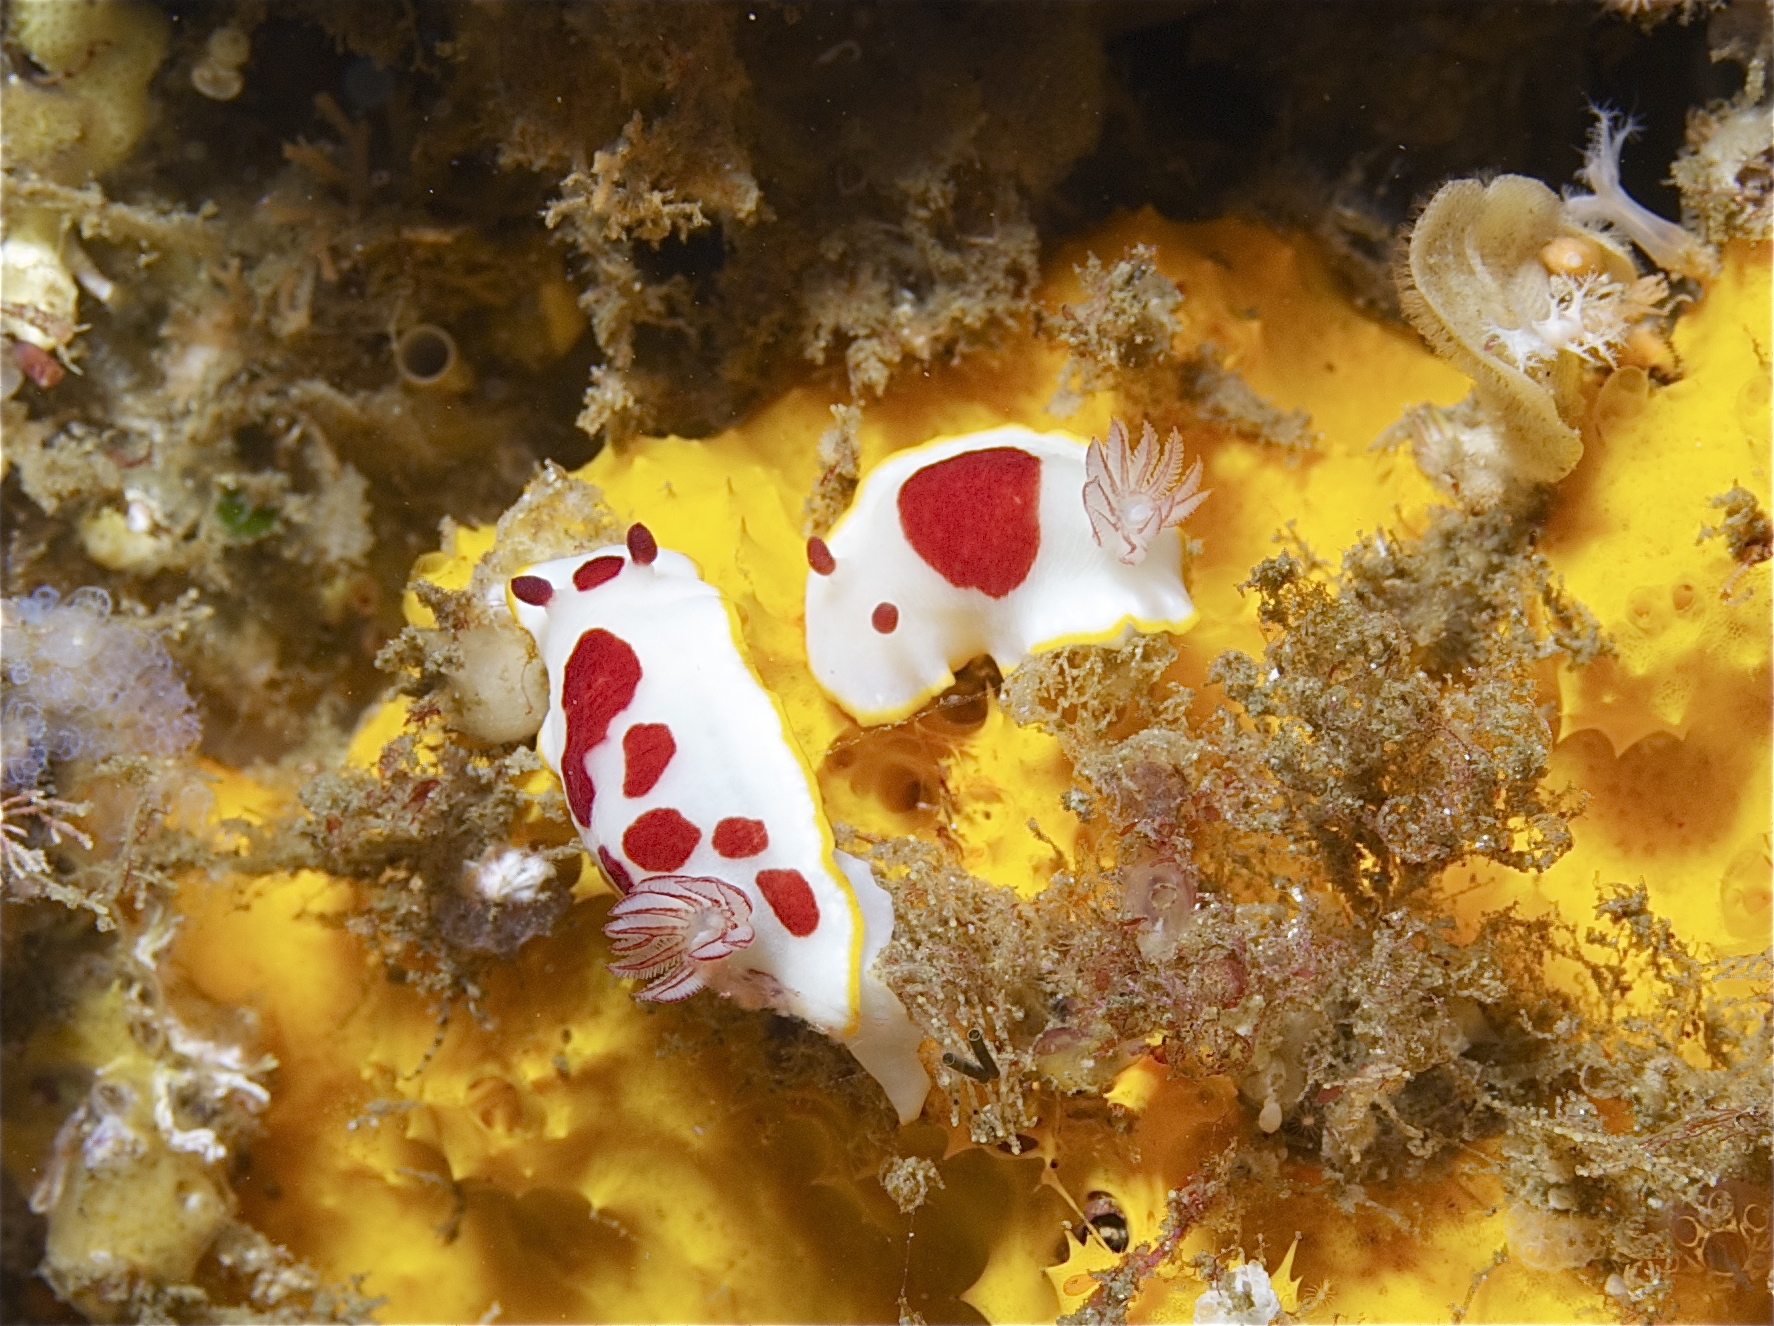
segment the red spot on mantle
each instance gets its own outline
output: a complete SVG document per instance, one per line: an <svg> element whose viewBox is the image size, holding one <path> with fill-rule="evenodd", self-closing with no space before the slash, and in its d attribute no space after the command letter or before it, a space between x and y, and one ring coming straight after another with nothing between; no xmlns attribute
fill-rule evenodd
<svg viewBox="0 0 1774 1326"><path fill-rule="evenodd" d="M1035 559L1040 543L1039 515L1040 461L1032 454L1014 447L997 447L961 454L928 466L912 475L902 486L897 500L901 529L914 551L949 583L960 588L976 588L995 598L1002 598L1024 582Z"/></svg>
<svg viewBox="0 0 1774 1326"><path fill-rule="evenodd" d="M623 738L625 762L624 795L630 798L643 796L654 787L676 751L676 744L668 726L661 723L637 724L627 730Z"/></svg>
<svg viewBox="0 0 1774 1326"><path fill-rule="evenodd" d="M822 576L830 576L836 569L835 559L824 539L814 536L808 539L806 549L809 565L814 572Z"/></svg>
<svg viewBox="0 0 1774 1326"><path fill-rule="evenodd" d="M725 858L736 859L755 856L767 849L769 840L766 827L760 820L738 817L729 817L720 821L715 828L711 841L717 853Z"/></svg>
<svg viewBox="0 0 1774 1326"><path fill-rule="evenodd" d="M678 870L688 858L700 839L700 830L674 808L660 808L645 812L630 825L623 837L623 848L629 859L647 871L669 872Z"/></svg>
<svg viewBox="0 0 1774 1326"><path fill-rule="evenodd" d="M510 583L510 588L514 597L520 601L533 606L544 606L552 599L553 587L545 578L524 575L513 578Z"/></svg>
<svg viewBox="0 0 1774 1326"><path fill-rule="evenodd" d="M633 891L633 881L627 870L617 858L601 845L597 850L598 859L606 875L617 890L624 895Z"/></svg>
<svg viewBox="0 0 1774 1326"><path fill-rule="evenodd" d="M602 628L587 630L576 643L562 674L562 704L566 733L561 772L564 791L577 824L588 827L595 790L585 766L586 755L606 738L611 721L632 701L643 669L629 644Z"/></svg>
<svg viewBox="0 0 1774 1326"><path fill-rule="evenodd" d="M573 581L576 588L582 591L590 590L615 577L622 569L624 565L623 559L615 556L604 556L589 560L578 567L574 572Z"/></svg>
<svg viewBox="0 0 1774 1326"><path fill-rule="evenodd" d="M876 606L871 615L871 624L878 633L885 634L892 633L898 625L899 613L896 605L889 602L882 602Z"/></svg>
<svg viewBox="0 0 1774 1326"><path fill-rule="evenodd" d="M818 927L819 910L810 885L797 869L766 869L757 872L756 883L780 923L795 937L807 937Z"/></svg>

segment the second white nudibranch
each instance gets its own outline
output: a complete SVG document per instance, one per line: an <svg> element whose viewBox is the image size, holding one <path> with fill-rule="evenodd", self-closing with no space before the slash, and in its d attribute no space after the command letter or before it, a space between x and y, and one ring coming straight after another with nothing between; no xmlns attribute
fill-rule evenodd
<svg viewBox="0 0 1774 1326"><path fill-rule="evenodd" d="M903 719L954 682L954 669L985 653L1006 673L1031 654L1073 644L1115 642L1134 632L1182 631L1195 614L1182 580L1182 546L1174 524L1201 495L1186 490L1199 475L1181 476L1159 521L1139 523L1144 558L1131 558L1121 541L1105 548L1086 509L1086 443L1070 435L1009 426L935 441L890 455L862 480L851 507L824 540L809 540L805 622L808 656L815 679L838 704L864 725Z"/></svg>
<svg viewBox="0 0 1774 1326"><path fill-rule="evenodd" d="M617 975L651 980L640 998L672 1002L709 987L742 1003L799 1017L848 1046L884 1087L903 1121L919 1114L930 1082L916 1054L921 1035L871 967L894 929L891 902L863 862L835 850L814 777L776 701L750 669L732 607L684 555L659 549L639 524L621 545L531 567L508 583L510 607L535 640L548 671L550 704L537 749L560 777L572 819L622 897L604 927L615 943Z"/></svg>

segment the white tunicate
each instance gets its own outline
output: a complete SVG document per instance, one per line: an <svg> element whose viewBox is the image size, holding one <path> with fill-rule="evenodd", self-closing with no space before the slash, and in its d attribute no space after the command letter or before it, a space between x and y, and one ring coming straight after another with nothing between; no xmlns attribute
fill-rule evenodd
<svg viewBox="0 0 1774 1326"><path fill-rule="evenodd" d="M245 64L251 55L251 42L249 36L239 28L230 24L215 29L207 40L206 51L210 60L223 67L233 69Z"/></svg>
<svg viewBox="0 0 1774 1326"><path fill-rule="evenodd" d="M63 256L64 239L58 225L45 221L39 214L28 214L17 220L8 212L8 235L0 245L0 286L5 289L4 311L0 313L0 330L13 339L52 353L66 345L77 327L79 288Z"/></svg>
<svg viewBox="0 0 1774 1326"><path fill-rule="evenodd" d="M133 620L113 618L110 594L95 586L79 590L64 603L47 586L29 597L4 600L6 631L4 784L9 788L34 786L49 759L102 759L114 755L172 756L191 747L201 733L192 700L158 634Z"/></svg>
<svg viewBox="0 0 1774 1326"><path fill-rule="evenodd" d="M1272 1094L1265 1101L1257 1120L1258 1129L1266 1134L1272 1134L1280 1128L1283 1120L1283 1112L1279 1103Z"/></svg>
<svg viewBox="0 0 1774 1326"><path fill-rule="evenodd" d="M206 60L193 67L191 78L192 87L208 99L224 102L233 100L239 96L244 89L244 78L238 70Z"/></svg>
<svg viewBox="0 0 1774 1326"><path fill-rule="evenodd" d="M1235 1268L1214 1287L1203 1293L1194 1304L1193 1321L1198 1326L1268 1326L1281 1315L1282 1305L1264 1268L1258 1263L1246 1263Z"/></svg>
<svg viewBox="0 0 1774 1326"><path fill-rule="evenodd" d="M1600 1255L1604 1242L1599 1222L1590 1217L1545 1210L1517 1203L1509 1206L1505 1220L1505 1235L1511 1257L1531 1270L1556 1271L1572 1269L1586 1265Z"/></svg>
<svg viewBox="0 0 1774 1326"><path fill-rule="evenodd" d="M1279 1041L1271 1046L1258 1045L1239 1083L1241 1094L1250 1102L1274 1100L1283 1113L1301 1099L1307 1084L1305 1047L1309 1040L1323 1031L1325 1024L1321 1014L1297 1010L1282 1010L1276 1023L1281 1033Z"/></svg>
<svg viewBox="0 0 1774 1326"><path fill-rule="evenodd" d="M125 1120L117 1114L103 1113L81 1144L82 1161L89 1170L99 1170L125 1162L141 1154L145 1147L144 1140L130 1128Z"/></svg>
<svg viewBox="0 0 1774 1326"><path fill-rule="evenodd" d="M512 904L525 904L537 901L542 889L554 876L554 866L542 855L511 846L498 846L468 867L469 885L472 891L485 901Z"/></svg>
<svg viewBox="0 0 1774 1326"><path fill-rule="evenodd" d="M103 303L111 303L116 293L116 286L97 266L72 235L63 238L63 257L69 271L81 287Z"/></svg>
<svg viewBox="0 0 1774 1326"><path fill-rule="evenodd" d="M12 700L6 704L0 726L0 752L3 756L5 787L33 785L47 760L46 725L40 708L31 702Z"/></svg>
<svg viewBox="0 0 1774 1326"><path fill-rule="evenodd" d="M193 67L191 75L192 86L205 97L217 101L231 101L240 95L244 88L244 79L238 70L206 60Z"/></svg>
<svg viewBox="0 0 1774 1326"><path fill-rule="evenodd" d="M102 619L110 615L113 605L109 592L100 587L92 586L83 586L70 597L67 607L84 612L91 616Z"/></svg>
<svg viewBox="0 0 1774 1326"><path fill-rule="evenodd" d="M1143 955L1152 960L1162 960L1175 948L1182 928L1194 911L1196 891L1191 873L1182 865L1171 861L1153 860L1131 864L1123 873L1126 912L1139 920L1136 941Z"/></svg>
<svg viewBox="0 0 1774 1326"><path fill-rule="evenodd" d="M454 638L459 664L449 669L448 718L456 728L480 740L498 743L528 739L539 729L548 708L547 677L540 660L518 629L502 625L472 625L457 632Z"/></svg>

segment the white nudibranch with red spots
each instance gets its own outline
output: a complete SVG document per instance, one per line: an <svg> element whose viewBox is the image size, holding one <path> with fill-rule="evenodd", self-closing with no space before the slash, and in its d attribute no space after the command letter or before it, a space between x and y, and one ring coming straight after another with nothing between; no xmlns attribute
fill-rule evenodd
<svg viewBox="0 0 1774 1326"><path fill-rule="evenodd" d="M809 540L805 616L808 657L815 679L859 723L876 724L904 718L954 682L954 669L986 653L1007 673L1028 655L1078 643L1115 643L1136 632L1182 631L1195 614L1181 577L1182 545L1173 523L1194 506L1194 471L1158 494L1159 520L1122 520L1107 501L1137 504L1142 467L1124 464L1106 478L1126 480L1100 507L1112 533L1124 522L1134 537L1099 539L1086 505L1086 443L1072 435L1008 426L934 441L890 455L862 480L851 507L824 540ZM1167 482L1170 468L1155 463L1147 468Z"/></svg>
<svg viewBox="0 0 1774 1326"><path fill-rule="evenodd" d="M750 668L732 607L684 555L661 549L638 524L620 544L530 567L508 583L510 607L535 640L548 672L551 705L538 736L538 751L560 777L574 824L621 894L604 929L615 942L617 975L651 979L640 998L673 1002L708 987L749 1007L767 1007L802 1019L846 1045L886 1091L903 1121L919 1114L930 1082L916 1054L921 1035L871 965L893 933L892 903L864 863L835 849L812 773L776 701Z"/></svg>

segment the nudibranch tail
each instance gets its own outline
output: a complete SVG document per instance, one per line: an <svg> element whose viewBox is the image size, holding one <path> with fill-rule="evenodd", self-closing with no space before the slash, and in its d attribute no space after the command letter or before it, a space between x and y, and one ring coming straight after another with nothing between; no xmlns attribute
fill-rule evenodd
<svg viewBox="0 0 1774 1326"><path fill-rule="evenodd" d="M1127 430L1119 419L1112 420L1105 442L1092 438L1087 454L1083 501L1097 545L1113 549L1123 565L1139 565L1145 558L1152 540L1165 527L1178 525L1202 503L1212 490L1198 491L1203 468L1200 457L1185 474L1184 453L1179 432L1173 428L1162 446L1150 421L1145 422L1138 445L1130 447Z"/></svg>

